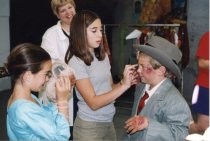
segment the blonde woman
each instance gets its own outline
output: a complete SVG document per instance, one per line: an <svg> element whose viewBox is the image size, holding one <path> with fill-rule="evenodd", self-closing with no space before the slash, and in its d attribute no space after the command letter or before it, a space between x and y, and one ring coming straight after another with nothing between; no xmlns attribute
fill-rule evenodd
<svg viewBox="0 0 210 141"><path fill-rule="evenodd" d="M72 18L75 14L75 4L73 0L52 0L51 3L51 7L53 12L59 20L56 25L53 26L48 29L44 34L42 38L42 40L41 47L45 49L50 55L53 60L58 59L62 61L64 61L64 57L69 44L69 41L68 36L70 35L69 31L70 29L70 25Z"/></svg>

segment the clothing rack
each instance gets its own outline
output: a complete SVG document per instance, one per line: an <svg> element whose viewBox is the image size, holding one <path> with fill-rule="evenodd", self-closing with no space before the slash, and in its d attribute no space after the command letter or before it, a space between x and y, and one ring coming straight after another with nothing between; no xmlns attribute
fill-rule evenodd
<svg viewBox="0 0 210 141"><path fill-rule="evenodd" d="M161 26L170 27L178 27L181 25L179 24L104 24L104 26L124 26L139 27L157 27Z"/></svg>

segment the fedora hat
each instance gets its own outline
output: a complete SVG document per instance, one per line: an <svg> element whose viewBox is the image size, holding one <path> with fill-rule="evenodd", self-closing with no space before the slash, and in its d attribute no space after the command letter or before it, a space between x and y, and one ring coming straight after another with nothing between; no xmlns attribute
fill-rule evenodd
<svg viewBox="0 0 210 141"><path fill-rule="evenodd" d="M137 49L138 50L150 56L156 60L171 71L180 81L181 79L181 74L180 70L178 66L178 64L180 61L182 57L182 54L178 47L174 45L174 44L163 38L158 36L151 36L146 43L146 45L134 45Z"/></svg>

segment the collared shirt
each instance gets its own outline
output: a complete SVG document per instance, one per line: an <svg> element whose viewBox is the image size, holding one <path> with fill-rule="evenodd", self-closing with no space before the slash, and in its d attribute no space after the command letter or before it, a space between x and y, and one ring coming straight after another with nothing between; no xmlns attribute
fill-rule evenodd
<svg viewBox="0 0 210 141"><path fill-rule="evenodd" d="M59 59L58 60L64 61L65 55L67 50L69 46L69 38L64 34L61 26L61 22L59 21L58 20L57 24L49 28L44 34L42 38L42 40L41 47L45 49L50 55L53 60ZM68 35L70 34L68 33L67 33Z"/></svg>
<svg viewBox="0 0 210 141"><path fill-rule="evenodd" d="M149 96L150 97L145 100L145 105L147 102L155 92L159 87L166 79L165 77L165 79L159 82L156 86L149 90L150 85L148 84L146 84L145 90L148 94Z"/></svg>

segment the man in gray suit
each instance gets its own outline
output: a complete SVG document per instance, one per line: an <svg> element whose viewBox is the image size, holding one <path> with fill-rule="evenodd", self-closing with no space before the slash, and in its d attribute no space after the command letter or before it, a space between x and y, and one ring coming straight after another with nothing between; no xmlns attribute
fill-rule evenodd
<svg viewBox="0 0 210 141"><path fill-rule="evenodd" d="M137 70L142 83L137 84L135 94L133 107L132 112L132 117L127 120L125 124L125 129L127 130L127 134L128 140L133 141L183 141L188 134L189 125L191 118L191 112L187 103L180 93L178 89L175 87L170 78L178 77L176 78L181 82L181 73L179 67L176 65L180 62L182 55L178 47L171 43L165 39L157 36L153 36L149 38L146 45L138 45L137 48L139 52L137 53L138 63L139 66ZM145 92L147 93L148 97L145 98ZM145 101L141 100L144 99Z"/></svg>

